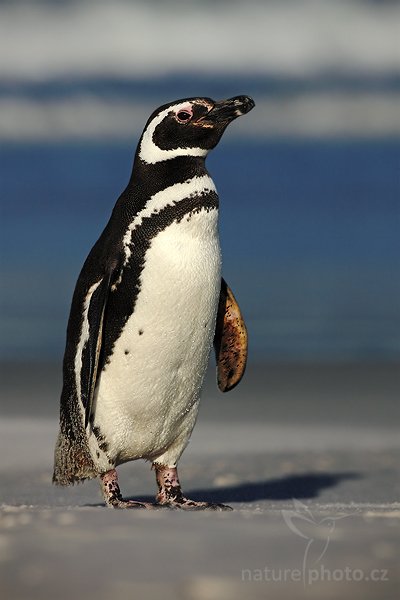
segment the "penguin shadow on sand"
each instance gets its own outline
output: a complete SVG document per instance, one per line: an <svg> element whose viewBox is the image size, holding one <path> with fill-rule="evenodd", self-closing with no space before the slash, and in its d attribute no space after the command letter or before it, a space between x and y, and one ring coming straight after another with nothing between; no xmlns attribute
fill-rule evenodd
<svg viewBox="0 0 400 600"><path fill-rule="evenodd" d="M356 473L319 473L307 472L309 473L287 475L282 477L255 482L245 482L240 484L210 489L196 490L190 491L188 495L196 500L197 496L206 499L211 498L213 502L222 503L249 503L266 500L279 500L306 499L317 498L323 490L334 487L342 481L350 479L358 479L360 476Z"/></svg>
<svg viewBox="0 0 400 600"><path fill-rule="evenodd" d="M317 498L325 489L332 488L344 481L359 479L361 475L354 472L319 473L310 472L301 474L296 474L255 482L249 482L223 487L195 489L187 489L187 496L193 499L225 504L236 503L250 503L260 501L273 501L299 499L308 499ZM153 502L154 497L141 497L140 501Z"/></svg>

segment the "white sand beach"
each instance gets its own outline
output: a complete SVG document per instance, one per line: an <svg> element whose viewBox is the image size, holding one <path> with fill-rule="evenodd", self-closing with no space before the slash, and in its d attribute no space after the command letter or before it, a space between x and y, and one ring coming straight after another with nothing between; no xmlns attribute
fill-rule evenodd
<svg viewBox="0 0 400 600"><path fill-rule="evenodd" d="M396 397L399 375L396 365L344 366L267 365L249 369L245 383L231 394L223 395L214 390L212 375L207 382L201 414L190 444L181 459L180 473L185 492L193 497L229 503L234 510L228 513L188 512L165 509L153 511L114 511L103 507L95 480L72 488L56 488L51 485L52 454L57 425L59 371L50 366L9 366L4 371L0 434L1 509L0 514L0 574L1 598L12 600L83 597L101 599L133 597L202 599L277 598L395 598L400 580L398 557L400 516L398 405ZM121 486L126 496L152 500L156 483L148 464L137 462L120 467Z"/></svg>

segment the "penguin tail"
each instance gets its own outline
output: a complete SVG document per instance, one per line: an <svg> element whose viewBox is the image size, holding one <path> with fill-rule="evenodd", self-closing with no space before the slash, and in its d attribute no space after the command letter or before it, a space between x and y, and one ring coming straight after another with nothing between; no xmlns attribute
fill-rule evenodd
<svg viewBox="0 0 400 600"><path fill-rule="evenodd" d="M64 486L78 483L84 480L97 477L98 473L85 440L70 439L72 438L61 431L60 430L56 444L53 476L52 480L54 484Z"/></svg>

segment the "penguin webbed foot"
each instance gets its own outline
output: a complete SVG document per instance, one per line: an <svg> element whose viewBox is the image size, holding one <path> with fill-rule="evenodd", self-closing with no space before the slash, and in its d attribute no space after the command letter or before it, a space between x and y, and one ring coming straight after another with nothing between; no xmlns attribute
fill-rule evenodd
<svg viewBox="0 0 400 600"><path fill-rule="evenodd" d="M122 498L116 502L110 503L106 503L108 507L116 509L147 509L154 510L159 507L155 504L131 500L125 500Z"/></svg>
<svg viewBox="0 0 400 600"><path fill-rule="evenodd" d="M101 486L103 497L107 506L115 509L148 509L153 510L164 508L186 510L202 510L225 511L233 510L230 506L202 501L195 501L184 496L181 489L176 467L167 467L154 464L159 492L156 497L156 503L152 503L123 499L119 485L117 471L113 469L105 473L100 475Z"/></svg>
<svg viewBox="0 0 400 600"><path fill-rule="evenodd" d="M118 482L118 476L116 470L113 469L101 475L100 476L102 493L107 507L118 509L156 509L158 508L156 504L131 500L127 500L123 499Z"/></svg>
<svg viewBox="0 0 400 600"><path fill-rule="evenodd" d="M202 501L196 501L185 497L182 492L176 467L167 467L162 465L154 464L158 487L159 490L156 499L158 505L184 510L207 510L222 511L233 510L230 506L222 504L213 503Z"/></svg>
<svg viewBox="0 0 400 600"><path fill-rule="evenodd" d="M187 498L183 496L178 499L173 498L166 501L160 501L157 495L157 504L161 506L165 506L170 508L174 508L182 510L192 510L196 511L201 510L225 511L229 511L234 510L230 506L222 504L213 503L202 501L195 501Z"/></svg>

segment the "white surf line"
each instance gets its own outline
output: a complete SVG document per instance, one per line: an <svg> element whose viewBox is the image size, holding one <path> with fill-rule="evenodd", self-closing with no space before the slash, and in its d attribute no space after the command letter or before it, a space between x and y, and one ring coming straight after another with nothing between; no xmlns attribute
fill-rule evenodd
<svg viewBox="0 0 400 600"><path fill-rule="evenodd" d="M349 138L365 138L400 137L400 121L399 116L400 92L341 92L311 92L289 95L281 94L272 98L265 96L257 97L257 117L238 120L229 132L230 140L241 138L252 139L275 138L313 138L333 139L342 136ZM140 134L147 119L151 101L144 103L118 98L108 101L82 95L54 100L40 100L13 95L8 95L0 98L0 142L24 143L28 141L33 142L96 140L134 141Z"/></svg>
<svg viewBox="0 0 400 600"><path fill-rule="evenodd" d="M296 2L257 2L235 3L230 12L229 27L226 27L226 3L214 3L211 16L201 3L191 3L189 11L180 11L177 4L134 2L115 0L111 3L82 0L78 3L72 2L57 3L29 2L22 11L19 2L0 3L0 38L7 51L0 53L0 70L2 77L13 80L17 78L40 79L52 73L56 76L119 75L129 77L136 75L152 78L172 72L204 73L205 67L214 74L230 73L236 76L249 71L261 74L268 72L292 74L317 72L323 70L353 70L359 72L378 72L399 67L398 34L400 8L397 2L366 2L326 0L322 2L303 0ZM202 44L201 52L190 36L193 24L206 33L207 43ZM111 43L105 43L99 32L111 32L110 24L118 24L118 34ZM232 42L240 39L240 52L232 52ZM70 31L74 31L74 44L70 43ZM131 60L139 52L141 60ZM188 33L182 43L182 31ZM136 25L132 36L132 23Z"/></svg>

